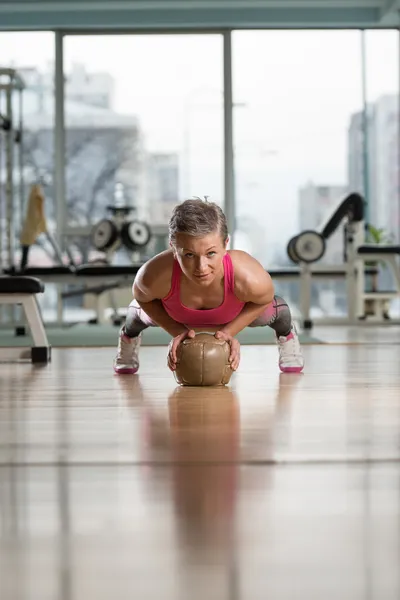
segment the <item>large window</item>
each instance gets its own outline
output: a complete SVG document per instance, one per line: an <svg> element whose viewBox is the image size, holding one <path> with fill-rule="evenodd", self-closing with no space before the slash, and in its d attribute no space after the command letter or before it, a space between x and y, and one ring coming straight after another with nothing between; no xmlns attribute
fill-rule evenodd
<svg viewBox="0 0 400 600"><path fill-rule="evenodd" d="M357 31L245 31L233 33L233 62L234 98L246 102L246 110L235 112L234 124L237 198L237 245L254 253L266 267L288 265L286 247L288 239L303 229L317 227L331 207L348 190L348 135L352 117L362 109L361 33Z"/></svg>
<svg viewBox="0 0 400 600"><path fill-rule="evenodd" d="M233 37L233 62L234 98L245 102L248 109L234 113L237 225L236 245L254 254L267 269L294 267L287 255L287 245L290 238L303 230L318 228L333 208L350 189L348 174L350 161L349 134L353 118L363 109L362 78L362 48L360 31L286 31L234 32ZM346 304L345 283L330 279L313 285L311 316L343 314ZM276 291L286 298L297 317L300 309L298 283L275 279ZM329 264L343 263L343 234L339 229L330 240L323 261Z"/></svg>
<svg viewBox="0 0 400 600"><path fill-rule="evenodd" d="M165 227L173 206L187 196L209 196L221 204L223 197L223 53L222 35L97 35L91 36L68 36L64 38L65 103L66 128L66 184L68 228L88 226L107 216L107 206L122 202L134 208L133 215L151 224L155 229ZM161 247L149 247L147 254L152 253Z"/></svg>
<svg viewBox="0 0 400 600"><path fill-rule="evenodd" d="M350 191L360 191L368 201L367 221L381 232L382 240L400 241L399 128L399 34L394 30L268 31L236 31L232 33L234 150L236 197L236 246L250 251L269 269L291 265L286 249L289 239L303 229L317 228L338 200ZM222 205L224 200L223 127L223 42L221 34L167 35L72 35L64 36L66 217L64 227L67 243L78 247L77 259L85 261L93 257L89 233L95 222L109 215L107 206L124 203L132 208L132 215L150 224L156 234L139 259L144 260L165 247L166 224L174 204L189 196L208 196ZM38 182L44 190L47 221L52 232L57 233L54 170L54 32L9 32L0 34L1 67L15 68L25 83L22 110L22 125L15 120L15 128L22 128L22 176L23 187L19 187L18 157L15 162L14 211L17 260L19 255L18 238L31 186ZM341 231L330 239L324 261L336 265L343 260ZM54 264L53 250L39 244L31 250L30 265ZM5 152L0 155L1 201L0 225L5 226ZM0 101L0 113L5 113L4 97ZM337 299L339 287L329 283ZM363 83L363 47L365 62L365 79ZM295 285L287 295L296 297ZM7 132L0 131L3 143Z"/></svg>

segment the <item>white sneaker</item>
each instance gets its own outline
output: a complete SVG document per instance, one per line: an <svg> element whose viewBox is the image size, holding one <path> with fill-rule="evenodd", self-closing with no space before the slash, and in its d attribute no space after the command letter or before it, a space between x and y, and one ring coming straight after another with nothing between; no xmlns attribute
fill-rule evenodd
<svg viewBox="0 0 400 600"><path fill-rule="evenodd" d="M134 338L129 338L121 328L119 339L117 355L114 361L114 371L119 374L135 374L139 368L139 364L138 353L141 342L141 334Z"/></svg>
<svg viewBox="0 0 400 600"><path fill-rule="evenodd" d="M291 331L288 336L280 336L277 338L277 342L279 349L279 368L284 373L298 373L302 371L304 367L304 361L300 344L295 326L292 324Z"/></svg>

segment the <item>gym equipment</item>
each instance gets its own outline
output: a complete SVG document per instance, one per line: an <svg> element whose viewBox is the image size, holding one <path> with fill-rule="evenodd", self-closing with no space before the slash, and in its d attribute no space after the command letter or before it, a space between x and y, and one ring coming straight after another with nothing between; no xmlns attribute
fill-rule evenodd
<svg viewBox="0 0 400 600"><path fill-rule="evenodd" d="M110 250L118 239L119 235L118 227L112 220L108 219L103 219L95 225L92 230L91 237L91 243L97 250L105 252L105 251Z"/></svg>
<svg viewBox="0 0 400 600"><path fill-rule="evenodd" d="M121 325L121 319L113 294L114 290L120 287L131 287L133 279L142 263L130 265L111 265L105 260L97 259L95 263L77 266L67 244L66 250L69 260L68 266L56 241L48 229L45 214L45 199L42 189L39 184L34 184L31 188L26 214L20 238L22 253L19 273L34 276L39 276L45 281L57 284L85 284L80 288L61 292L59 297L58 312L59 320L62 320L62 300L71 297L92 294L97 297L97 316L89 323L105 322L101 313L103 308L100 304L100 297L107 293L110 299L113 310L112 322L116 325ZM114 205L108 207L116 218L116 222L106 219L100 222L92 233L92 239L96 248L109 251L109 257L119 243L120 229L125 232L126 243L132 249L146 243L149 239L149 229L138 221L131 223L123 220L134 208L130 207ZM28 265L29 250L42 234L52 247L56 264L52 267L32 267ZM12 267L3 270L8 274L18 274L17 270ZM104 277L109 278L105 283Z"/></svg>
<svg viewBox="0 0 400 600"><path fill-rule="evenodd" d="M364 231L364 199L358 194L354 193L341 200L339 204L333 208L317 231L313 230L306 230L295 236L290 239L287 246L287 253L291 261L297 264L303 263L310 264L319 261L325 253L326 249L326 242L336 230L343 220L347 220L346 228L348 228L349 236L356 235L358 239ZM359 226L355 224L361 224L361 230Z"/></svg>
<svg viewBox="0 0 400 600"><path fill-rule="evenodd" d="M99 251L105 253L107 262L111 263L114 255L119 249L123 247L132 254L131 258L133 262L138 259L137 255L140 250L147 246L151 238L152 233L150 227L142 221L134 219L129 221L129 216L136 208L132 206L121 205L117 204L107 206L107 210L111 213L111 218L104 218L93 226L90 237L93 247ZM116 191L116 196L118 195L118 191Z"/></svg>
<svg viewBox="0 0 400 600"><path fill-rule="evenodd" d="M355 243L360 244L364 237L364 199L358 194L351 194L337 204L330 212L317 231L313 230L306 230L291 238L287 246L287 253L291 261L298 265L300 269L300 310L303 320L302 325L304 329L311 329L313 325L310 315L312 278L316 270L315 263L321 259L326 251L327 241L336 230L343 220L345 223L345 253L349 252L349 259L339 266L324 265L323 269L330 272L334 275L336 271L344 272L347 284L347 293L349 317L351 321L355 321L356 309L356 295L357 291L356 280L359 274L350 256L353 252L352 248Z"/></svg>
<svg viewBox="0 0 400 600"><path fill-rule="evenodd" d="M24 195L23 172L22 125L22 96L24 88L24 83L15 69L0 68L0 209L0 271L5 264L10 268L14 267L14 239L16 230L20 228L23 213ZM15 184L18 180L19 200L19 207L15 201ZM16 93L18 97L17 102L13 99ZM1 193L4 181L4 194ZM3 144L5 151L3 160ZM14 114L17 106L17 115Z"/></svg>
<svg viewBox="0 0 400 600"><path fill-rule="evenodd" d="M104 309L110 305L105 298L113 291L119 289L131 289L134 278L143 263L128 265L84 264L75 267L71 265L57 265L49 267L28 266L22 271L4 269L5 274L13 276L23 275L40 278L45 283L60 285L69 284L80 287L78 289L66 291L61 294L61 299L58 325L67 325L62 321L63 311L62 299L67 297L82 296L86 294L93 294L97 299L96 318L89 322L96 324L109 322L105 317ZM118 313L117 307L111 297L111 305L114 310L112 321L115 325L120 325L121 317Z"/></svg>
<svg viewBox="0 0 400 600"><path fill-rule="evenodd" d="M400 295L400 245L382 244L363 244L357 248L357 260L361 263L360 276L357 282L357 296L358 300L357 313L359 320L365 320L368 316L365 309L366 301L373 304L375 318L379 321L388 321L389 319L386 308L388 301ZM365 277L366 273L365 264L376 263L381 262L385 263L390 269L395 279L397 291L392 292L384 291L366 291L365 287Z"/></svg>
<svg viewBox="0 0 400 600"><path fill-rule="evenodd" d="M194 338L187 338L180 343L177 349L177 365L174 375L177 382L182 385L193 386L218 386L228 384L233 372L229 364L230 346L226 341L215 338L214 334L208 333L197 333Z"/></svg>
<svg viewBox="0 0 400 600"><path fill-rule="evenodd" d="M127 251L131 253L130 257L131 263L139 263L141 256L140 251L146 247L151 238L151 230L147 224L138 220L128 220L130 213L136 209L131 206L127 206L116 202L116 204L108 206L107 210L111 212L112 219L103 219L92 228L91 235L91 244L99 251L105 253L105 262L111 265L115 253L122 247ZM113 293L116 286L109 285L102 288L96 288L95 294L99 300L100 296L103 292L108 291L113 310L112 321L114 325L120 325L122 321ZM97 317L90 322L98 324L101 311L100 305L98 300L97 305ZM82 295L82 291L86 295L89 291L84 289L80 291L76 290L72 295ZM121 195L117 190L115 196Z"/></svg>
<svg viewBox="0 0 400 600"><path fill-rule="evenodd" d="M145 223L138 221L131 221L133 222L124 223L121 229L121 240L124 245L130 250L134 251L139 248L142 248L146 246L150 240L151 236L151 232L149 227Z"/></svg>
<svg viewBox="0 0 400 600"><path fill-rule="evenodd" d="M372 301L381 307L383 302L396 296L399 292L365 292L365 277L377 272L377 267L367 266L370 262L384 260L391 265L398 282L398 289L400 293L400 269L398 265L399 247L368 244L364 244L364 224L363 198L357 194L351 194L340 201L321 227L315 232L308 230L298 235L296 240L288 244L288 253L295 264L295 268L268 269L273 279L288 282L300 282L300 310L303 327L307 329L313 326L310 316L311 304L311 288L314 281L346 280L348 292L348 316L340 322L358 324L363 319L365 300ZM62 298L93 293L97 300L95 308L97 315L91 322L98 323L110 322L105 310L111 307L115 310L111 321L116 325L120 325L123 315L123 310L118 309L117 304L109 294L115 289L131 289L135 275L143 264L143 260L137 260L127 265L98 264L94 263L75 266L71 256L69 265L62 262L62 257L55 251L59 263L51 267L31 267L22 263L23 271L4 269L5 273L15 275L22 274L38 277L45 282L57 284L72 284L79 289L65 291L60 297L58 317L59 324L64 324L62 314ZM317 264L322 247L327 245L328 239L344 219L344 258L343 263L336 265ZM318 321L325 324L336 323L341 319L328 317ZM113 206L112 208L129 214L131 207ZM158 231L155 226L152 230L157 235L166 235L166 230ZM376 310L381 323L385 318L383 311Z"/></svg>
<svg viewBox="0 0 400 600"><path fill-rule="evenodd" d="M51 359L51 352L39 307L37 299L37 295L44 292L44 284L38 279L32 277L8 276L0 276L0 304L11 305L22 305L33 339L34 344L32 348L21 347L0 349L0 358L7 361L22 359L28 359L35 363L48 363Z"/></svg>
<svg viewBox="0 0 400 600"><path fill-rule="evenodd" d="M299 262L310 263L320 260L324 254L326 249L326 243L324 237L316 231L308 230L292 238L289 242L287 248L287 252L289 257L293 262L298 264Z"/></svg>
<svg viewBox="0 0 400 600"><path fill-rule="evenodd" d="M40 185L34 184L31 189L27 207L25 220L21 228L20 242L22 247L22 254L20 264L16 266L13 260L9 266L6 261L0 265L0 270L5 274L16 276L23 275L38 277L45 282L58 285L71 284L79 288L59 293L57 308L59 325L63 324L63 298L92 294L97 298L96 317L89 322L94 323L105 323L105 308L112 306L114 312L111 318L114 325L120 325L122 319L113 295L113 291L120 288L131 288L134 277L144 261L139 259L127 265L116 265L108 264L107 260L98 259L94 262L77 266L67 244L65 249L69 259L68 263L47 227L45 215L45 199ZM107 208L112 211L124 232L125 243L131 248L138 248L145 243L151 233L148 226L137 221L132 224L125 218L135 208L121 204L121 198L117 197L120 190L117 185L114 205ZM30 246L37 242L39 236L45 236L54 251L55 265L47 267L30 266L28 262ZM95 245L111 248L111 244L104 240L115 225L119 229L111 219L111 226L102 225L99 235L95 237ZM85 234L90 236L90 227Z"/></svg>
<svg viewBox="0 0 400 600"><path fill-rule="evenodd" d="M287 246L287 253L291 261L298 265L300 270L300 308L304 329L311 329L313 325L310 315L312 278L323 272L332 277L345 277L347 285L347 292L348 314L347 323L354 324L365 318L365 300L375 299L379 305L400 294L400 266L398 260L400 253L400 246L375 244L365 244L364 200L360 194L352 193L342 200L332 210L317 231L311 230L304 231L290 239ZM368 274L376 273L378 269L365 266L372 262L384 261L389 265L394 275L398 291L392 292L365 292L365 279ZM321 259L326 251L327 241L344 220L344 241L343 264L333 266L329 265L318 266L314 264ZM378 318L382 319L386 318L381 308Z"/></svg>

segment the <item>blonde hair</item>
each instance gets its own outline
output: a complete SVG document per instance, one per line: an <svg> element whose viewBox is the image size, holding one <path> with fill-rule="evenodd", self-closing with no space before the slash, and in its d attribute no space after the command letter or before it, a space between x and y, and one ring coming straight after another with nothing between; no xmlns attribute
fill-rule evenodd
<svg viewBox="0 0 400 600"><path fill-rule="evenodd" d="M225 215L221 208L215 203L208 201L208 196L203 199L197 197L192 199L188 199L177 205L173 210L169 223L169 241L174 244L176 240L176 234L183 233L197 237L201 237L216 232L220 233L224 243L228 236L228 229Z"/></svg>

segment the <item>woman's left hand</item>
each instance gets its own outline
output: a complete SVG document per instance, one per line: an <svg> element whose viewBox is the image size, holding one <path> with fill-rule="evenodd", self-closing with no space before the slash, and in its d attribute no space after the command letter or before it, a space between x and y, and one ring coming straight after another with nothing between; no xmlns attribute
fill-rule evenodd
<svg viewBox="0 0 400 600"><path fill-rule="evenodd" d="M215 333L215 337L218 339L224 340L229 343L231 350L229 360L232 370L237 371L240 361L240 344L238 340L225 332L221 330Z"/></svg>

